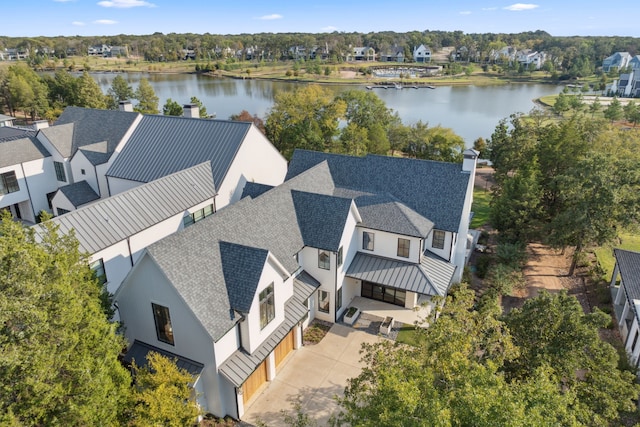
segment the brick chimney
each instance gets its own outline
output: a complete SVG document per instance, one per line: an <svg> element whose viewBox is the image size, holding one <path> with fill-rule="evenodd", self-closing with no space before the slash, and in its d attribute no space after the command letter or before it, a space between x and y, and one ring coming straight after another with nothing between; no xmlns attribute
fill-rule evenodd
<svg viewBox="0 0 640 427"><path fill-rule="evenodd" d="M198 118L200 117L199 112L199 108L197 104L192 103L190 104L184 104L183 107L183 116L185 117L194 118Z"/></svg>
<svg viewBox="0 0 640 427"><path fill-rule="evenodd" d="M120 111L134 112L133 111L133 107L131 102L129 101L119 101L119 105L118 106Z"/></svg>

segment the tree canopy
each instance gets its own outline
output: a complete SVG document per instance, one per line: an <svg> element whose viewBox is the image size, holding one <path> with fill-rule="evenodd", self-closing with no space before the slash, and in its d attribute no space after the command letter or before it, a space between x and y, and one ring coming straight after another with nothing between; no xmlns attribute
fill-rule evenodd
<svg viewBox="0 0 640 427"><path fill-rule="evenodd" d="M146 78L141 78L138 87L135 91L135 97L138 101L137 105L134 108L134 110L143 114L159 114L158 107L159 99L155 93L152 86Z"/></svg>

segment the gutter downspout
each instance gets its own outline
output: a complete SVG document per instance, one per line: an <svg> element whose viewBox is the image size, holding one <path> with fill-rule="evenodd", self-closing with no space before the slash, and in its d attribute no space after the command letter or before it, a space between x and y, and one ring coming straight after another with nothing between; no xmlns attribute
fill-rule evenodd
<svg viewBox="0 0 640 427"><path fill-rule="evenodd" d="M130 237L127 237L127 243L129 254L130 262L132 268L134 265L133 257L130 242Z"/></svg>

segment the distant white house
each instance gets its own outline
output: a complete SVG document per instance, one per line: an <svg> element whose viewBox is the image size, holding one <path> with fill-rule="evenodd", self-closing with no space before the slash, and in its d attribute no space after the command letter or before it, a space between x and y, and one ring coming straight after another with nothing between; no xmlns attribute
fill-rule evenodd
<svg viewBox="0 0 640 427"><path fill-rule="evenodd" d="M612 55L604 59L602 64L602 68L604 72L609 72L612 70L619 70L627 67L632 59L632 56L627 52L617 52Z"/></svg>
<svg viewBox="0 0 640 427"><path fill-rule="evenodd" d="M413 53L413 58L414 62L423 63L430 62L431 60L431 56L432 54L431 49L423 44L419 46L414 48Z"/></svg>
<svg viewBox="0 0 640 427"><path fill-rule="evenodd" d="M247 182L242 200L193 225L146 247L114 297L130 344L124 360L142 363L150 350L174 357L195 375L194 385L201 408L218 416L243 417L244 409L264 383L274 379L285 356L302 345L302 328L315 318L336 322L356 295L382 301L411 310L421 303L432 304L431 297L446 295L451 284L459 281L464 264L477 152L467 150L463 165L383 156L354 157L304 151L295 151L284 183L274 188Z"/></svg>
<svg viewBox="0 0 640 427"><path fill-rule="evenodd" d="M614 254L616 261L610 285L612 291L614 310L625 349L631 363L637 370L640 366L640 253L616 248Z"/></svg>
<svg viewBox="0 0 640 427"><path fill-rule="evenodd" d="M516 60L526 68L529 69L533 68L537 70L541 69L541 68L545 61L545 54L542 52L535 51L528 49L517 51L516 56Z"/></svg>

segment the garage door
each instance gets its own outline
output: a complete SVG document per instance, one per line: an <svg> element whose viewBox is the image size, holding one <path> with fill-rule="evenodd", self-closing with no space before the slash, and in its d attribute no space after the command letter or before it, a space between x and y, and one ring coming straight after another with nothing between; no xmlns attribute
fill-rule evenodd
<svg viewBox="0 0 640 427"><path fill-rule="evenodd" d="M294 331L292 330L281 342L275 349L275 359L276 367L278 367L288 354L293 350L294 346Z"/></svg>
<svg viewBox="0 0 640 427"><path fill-rule="evenodd" d="M243 395L243 402L246 404L255 393L267 380L267 370L266 359L258 367L254 372L245 382L242 387Z"/></svg>

